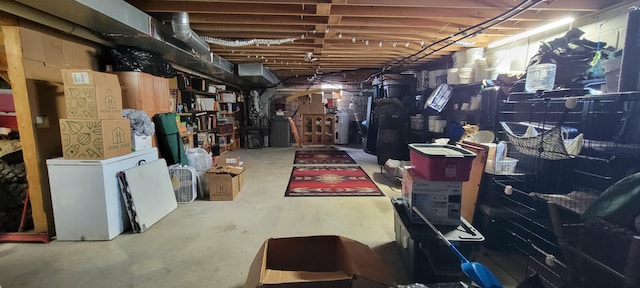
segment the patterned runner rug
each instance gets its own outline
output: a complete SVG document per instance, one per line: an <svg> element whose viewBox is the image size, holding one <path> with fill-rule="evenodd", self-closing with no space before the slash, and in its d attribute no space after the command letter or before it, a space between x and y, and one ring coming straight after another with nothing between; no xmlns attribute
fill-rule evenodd
<svg viewBox="0 0 640 288"><path fill-rule="evenodd" d="M362 168L358 166L314 166L312 167L294 167L290 179L285 195L289 197L304 196L385 196Z"/></svg>
<svg viewBox="0 0 640 288"><path fill-rule="evenodd" d="M298 150L295 154L294 164L357 164L345 151L339 150Z"/></svg>

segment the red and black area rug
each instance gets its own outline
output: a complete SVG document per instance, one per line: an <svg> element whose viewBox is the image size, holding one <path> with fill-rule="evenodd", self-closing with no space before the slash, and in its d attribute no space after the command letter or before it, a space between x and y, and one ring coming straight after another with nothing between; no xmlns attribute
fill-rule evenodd
<svg viewBox="0 0 640 288"><path fill-rule="evenodd" d="M339 150L298 150L295 154L294 164L357 164L345 151Z"/></svg>
<svg viewBox="0 0 640 288"><path fill-rule="evenodd" d="M312 167L294 167L290 179L285 195L289 197L306 196L385 196L360 166L314 166Z"/></svg>

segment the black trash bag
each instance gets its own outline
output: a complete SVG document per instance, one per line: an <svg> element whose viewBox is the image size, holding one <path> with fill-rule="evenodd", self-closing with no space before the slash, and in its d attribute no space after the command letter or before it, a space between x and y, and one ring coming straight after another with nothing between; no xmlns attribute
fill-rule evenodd
<svg viewBox="0 0 640 288"><path fill-rule="evenodd" d="M599 43L580 38L585 33L578 28L572 28L563 36L547 42L542 42L538 51L531 59L527 67L532 65L549 63L556 64L556 86L563 88L584 88L582 81L592 78L590 71L592 68L591 63L599 48L604 48L607 44L603 42ZM601 55L606 58L606 53Z"/></svg>
<svg viewBox="0 0 640 288"><path fill-rule="evenodd" d="M128 71L143 72L157 76L168 78L175 77L176 73L171 64L166 61L161 55L154 53L145 51L130 47L122 47L110 50L110 54L113 59L114 67L114 71Z"/></svg>

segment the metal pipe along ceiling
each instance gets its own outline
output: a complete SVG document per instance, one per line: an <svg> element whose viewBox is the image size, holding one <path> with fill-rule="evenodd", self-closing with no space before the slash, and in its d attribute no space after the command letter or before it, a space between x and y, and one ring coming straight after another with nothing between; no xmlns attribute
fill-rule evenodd
<svg viewBox="0 0 640 288"><path fill-rule="evenodd" d="M14 15L66 33L109 47L114 47L114 44L106 40L100 38L95 35L89 30L83 27L33 8L13 1L0 1L0 10L1 10Z"/></svg>
<svg viewBox="0 0 640 288"><path fill-rule="evenodd" d="M210 48L208 44L193 31L190 26L189 16L187 12L179 12L174 14L172 18L172 27L175 37L180 40L184 42L191 47L200 55L206 55L210 52Z"/></svg>

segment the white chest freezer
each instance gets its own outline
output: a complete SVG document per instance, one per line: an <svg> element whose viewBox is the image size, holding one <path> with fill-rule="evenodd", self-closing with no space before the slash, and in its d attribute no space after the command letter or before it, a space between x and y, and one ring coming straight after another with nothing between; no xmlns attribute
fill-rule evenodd
<svg viewBox="0 0 640 288"><path fill-rule="evenodd" d="M130 223L118 185L116 174L120 171L134 167L142 161L150 162L158 159L158 152L156 148L151 148L104 160L73 160L61 158L49 159L47 161L56 234L58 240L111 240L130 227Z"/></svg>

